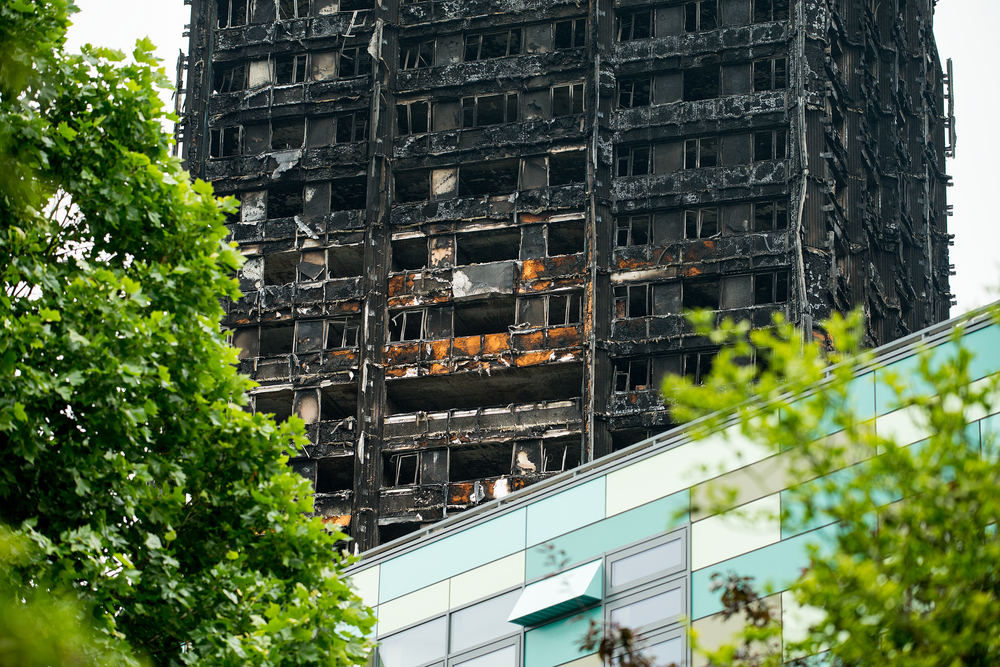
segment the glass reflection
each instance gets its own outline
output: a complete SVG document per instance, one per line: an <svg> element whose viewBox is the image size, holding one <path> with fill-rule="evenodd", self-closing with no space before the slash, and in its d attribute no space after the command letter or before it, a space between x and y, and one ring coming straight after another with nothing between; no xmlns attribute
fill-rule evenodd
<svg viewBox="0 0 1000 667"><path fill-rule="evenodd" d="M485 601L452 614L451 619L451 652L455 653L490 641L497 638L520 631L520 626L506 622L521 592L519 589Z"/></svg>
<svg viewBox="0 0 1000 667"><path fill-rule="evenodd" d="M446 619L442 617L381 640L378 653L380 667L415 667L446 655Z"/></svg>
<svg viewBox="0 0 1000 667"><path fill-rule="evenodd" d="M613 610L611 616L612 623L620 627L635 628L680 615L682 611L682 605L683 599L682 590L678 588Z"/></svg>
<svg viewBox="0 0 1000 667"><path fill-rule="evenodd" d="M683 562L682 547L682 539L678 539L616 561L612 563L611 585L617 587L661 571L680 566Z"/></svg>

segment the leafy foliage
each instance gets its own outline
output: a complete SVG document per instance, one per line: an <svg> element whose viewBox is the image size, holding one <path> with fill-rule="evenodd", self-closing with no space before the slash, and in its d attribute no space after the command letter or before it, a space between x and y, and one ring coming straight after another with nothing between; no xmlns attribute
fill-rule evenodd
<svg viewBox="0 0 1000 667"><path fill-rule="evenodd" d="M283 424L242 410L251 381L235 372L235 355L220 332L221 298L239 296L233 276L242 258L225 240L224 214L234 203L216 201L207 183L190 183L178 160L170 157L157 88L169 85L147 39L139 41L130 61L116 51L85 47L79 56L65 53L64 38L73 6L68 0L0 0L0 325L0 519L38 547L15 568L22 581L69 590L94 607L94 620L109 642L123 641L158 664L360 664L373 618L341 576L344 563L334 546L342 536L303 514L313 510L309 483L288 471L284 449L303 442L301 421Z"/></svg>

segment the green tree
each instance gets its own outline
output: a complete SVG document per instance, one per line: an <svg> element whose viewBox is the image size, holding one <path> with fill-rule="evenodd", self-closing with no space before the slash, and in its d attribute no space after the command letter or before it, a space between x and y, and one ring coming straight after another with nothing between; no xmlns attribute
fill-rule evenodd
<svg viewBox="0 0 1000 667"><path fill-rule="evenodd" d="M810 662L809 656L823 655L828 664L878 666L1000 665L1000 542L996 528L1000 513L1000 469L996 442L967 424L995 411L999 396L997 374L972 382L973 354L962 343L962 327L957 328L949 344L921 352L905 377L882 370L879 391L887 391L927 438L905 447L856 416L851 383L860 364L871 360L858 353L862 320L859 314L826 322L827 343L803 342L802 334L779 319L771 329L752 332L729 321L715 329L712 313L694 316L700 331L723 348L704 387L695 386L681 378L668 379L663 389L675 415L684 420L703 419L698 429L715 430L736 411L743 436L794 456L797 485L792 488L781 519L804 527L834 524L833 538L813 547L808 572L791 588L800 604L815 609L816 620L804 636L780 644L780 623L750 580L721 572L716 583L728 613L745 618L745 632L736 644L708 653L713 665L781 665L783 661ZM718 488L712 501L725 507L732 490Z"/></svg>
<svg viewBox="0 0 1000 667"><path fill-rule="evenodd" d="M233 202L218 202L205 182L191 183L176 158L170 158L157 89L169 85L147 39L139 41L130 61L116 51L85 47L82 54L68 54L63 46L73 4L67 0L0 0L0 326L0 519L38 548L14 569L23 583L71 591L87 606L108 643L122 642L157 664L281 665L362 663L373 618L345 581L336 542L343 537L304 515L313 509L310 484L287 470L285 450L303 444L301 420L277 426L272 419L242 411L251 382L235 371L236 358L220 331L221 299L239 296L233 276L242 258L225 240L224 212L233 210Z"/></svg>

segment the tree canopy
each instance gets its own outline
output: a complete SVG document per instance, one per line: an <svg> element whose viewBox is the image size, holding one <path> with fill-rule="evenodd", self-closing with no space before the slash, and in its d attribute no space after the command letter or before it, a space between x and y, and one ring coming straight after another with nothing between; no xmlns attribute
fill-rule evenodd
<svg viewBox="0 0 1000 667"><path fill-rule="evenodd" d="M285 451L305 442L299 419L278 426L269 416L244 412L250 381L235 371L236 356L220 330L223 299L239 296L233 276L242 258L225 240L224 213L234 205L216 200L209 185L191 180L171 155L158 89L169 85L147 39L139 41L132 55L87 46L77 55L65 51L65 35L74 6L67 0L0 0L0 326L0 520L35 547L9 567L20 584L66 591L92 610L93 621L106 641L160 664L360 664L373 618L344 580L336 543L342 536L312 517L311 485L287 469Z"/></svg>

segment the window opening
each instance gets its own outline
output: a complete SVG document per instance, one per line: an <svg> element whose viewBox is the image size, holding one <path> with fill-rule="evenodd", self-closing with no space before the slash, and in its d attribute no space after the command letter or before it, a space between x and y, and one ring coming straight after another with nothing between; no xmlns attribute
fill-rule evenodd
<svg viewBox="0 0 1000 667"><path fill-rule="evenodd" d="M482 34L466 35L464 60L468 62L516 55L520 54L521 40L521 28L515 28L506 31Z"/></svg>
<svg viewBox="0 0 1000 667"><path fill-rule="evenodd" d="M518 93L506 93L504 94L462 97L463 127L476 127L515 122L519 119Z"/></svg>
<svg viewBox="0 0 1000 667"><path fill-rule="evenodd" d="M573 254L584 252L585 247L584 222L582 219L556 223L549 223L547 231L547 256L556 256Z"/></svg>
<svg viewBox="0 0 1000 667"><path fill-rule="evenodd" d="M784 89L788 87L787 66L787 58L777 58L754 61L753 66L753 77L754 91L758 92Z"/></svg>
<svg viewBox="0 0 1000 667"><path fill-rule="evenodd" d="M338 78L348 78L367 74L366 68L369 57L367 51L364 47L353 47L342 49L339 54L338 67Z"/></svg>
<svg viewBox="0 0 1000 667"><path fill-rule="evenodd" d="M331 195L330 212L361 209L365 208L367 204L367 179L363 176L331 180Z"/></svg>
<svg viewBox="0 0 1000 667"><path fill-rule="evenodd" d="M426 309L419 309L415 310L401 311L390 317L389 326L389 330L390 342L417 341L423 337L423 328Z"/></svg>
<svg viewBox="0 0 1000 667"><path fill-rule="evenodd" d="M511 469L512 451L509 446L501 444L452 448L450 452L450 473L449 477L451 482L474 480L501 476L509 473Z"/></svg>
<svg viewBox="0 0 1000 667"><path fill-rule="evenodd" d="M233 127L210 128L210 157L215 158L236 156L240 154L241 138L241 126L231 126Z"/></svg>
<svg viewBox="0 0 1000 667"><path fill-rule="evenodd" d="M632 216L621 216L616 219L616 245L620 247L648 245L651 241L650 226L650 215L634 215Z"/></svg>
<svg viewBox="0 0 1000 667"><path fill-rule="evenodd" d="M302 214L303 208L302 186L298 184L286 184L270 187L267 192L267 215L268 219L291 217Z"/></svg>
<svg viewBox="0 0 1000 667"><path fill-rule="evenodd" d="M561 327L575 325L580 323L580 315L582 308L582 295L578 294L570 294L566 295L547 295L548 304L547 324L551 327Z"/></svg>
<svg viewBox="0 0 1000 667"><path fill-rule="evenodd" d="M305 135L305 121L302 117L292 119L272 120L271 127L271 146L272 150L278 150L297 149L303 146Z"/></svg>
<svg viewBox="0 0 1000 667"><path fill-rule="evenodd" d="M352 348L358 346L361 324L361 320L359 316L347 316L333 319L328 322L327 341L326 345L327 349L335 349Z"/></svg>
<svg viewBox="0 0 1000 667"><path fill-rule="evenodd" d="M685 69L683 73L683 101L696 101L717 98L720 93L720 69L717 65Z"/></svg>
<svg viewBox="0 0 1000 667"><path fill-rule="evenodd" d="M519 161L514 159L464 165L459 168L459 197L497 195L518 190L518 181Z"/></svg>
<svg viewBox="0 0 1000 667"><path fill-rule="evenodd" d="M400 68L404 70L430 67L433 65L434 53L434 40L417 43L403 46L400 61Z"/></svg>
<svg viewBox="0 0 1000 667"><path fill-rule="evenodd" d="M683 374L696 384L703 384L707 378L711 371L715 356L718 355L716 351L706 352L688 353L682 356L683 364Z"/></svg>
<svg viewBox="0 0 1000 667"><path fill-rule="evenodd" d="M552 115L555 117L583 113L584 109L584 83L556 86L552 87Z"/></svg>
<svg viewBox="0 0 1000 667"><path fill-rule="evenodd" d="M246 63L227 66L223 64L215 67L213 74L213 90L217 93L227 93L245 90L247 86L248 68Z"/></svg>
<svg viewBox="0 0 1000 667"><path fill-rule="evenodd" d="M431 106L429 102L425 101L421 101L402 104L397 104L397 124L399 135L422 134L428 132L431 126Z"/></svg>
<svg viewBox="0 0 1000 667"><path fill-rule="evenodd" d="M654 13L652 9L646 9L642 10L624 13L620 16L619 23L618 37L619 41L630 41L650 38L654 36Z"/></svg>
<svg viewBox="0 0 1000 667"><path fill-rule="evenodd" d="M255 413L260 414L273 414L275 422L280 423L286 422L293 412L293 393L290 391L281 391L255 395L254 402Z"/></svg>
<svg viewBox="0 0 1000 667"><path fill-rule="evenodd" d="M260 330L259 356L264 357L292 354L294 342L294 325L279 325L275 326L263 326Z"/></svg>
<svg viewBox="0 0 1000 667"><path fill-rule="evenodd" d="M462 233L456 235L456 261L458 266L508 260L517 260L519 255L521 235L519 227Z"/></svg>
<svg viewBox="0 0 1000 667"><path fill-rule="evenodd" d="M650 172L652 153L651 147L647 145L640 146L620 147L616 173L620 177L648 175Z"/></svg>
<svg viewBox="0 0 1000 667"><path fill-rule="evenodd" d="M416 238L395 240L391 241L391 251L392 255L391 270L395 272L420 270L426 268L428 261L428 240L426 236Z"/></svg>
<svg viewBox="0 0 1000 667"><path fill-rule="evenodd" d="M276 85L286 85L302 83L305 79L306 73L306 54L296 54L298 55L282 56L275 58L275 79Z"/></svg>
<svg viewBox="0 0 1000 667"><path fill-rule="evenodd" d="M788 225L788 204L784 201L769 201L767 202L757 202L753 204L753 217L754 231L760 232L782 230L787 229Z"/></svg>
<svg viewBox="0 0 1000 667"><path fill-rule="evenodd" d="M650 284L640 285L622 285L614 288L615 300L615 315L616 319L647 317L650 313Z"/></svg>
<svg viewBox="0 0 1000 667"><path fill-rule="evenodd" d="M249 0L218 0L217 9L217 27L221 29L225 28L241 26L247 24L248 18L248 4Z"/></svg>
<svg viewBox="0 0 1000 667"><path fill-rule="evenodd" d="M562 21L555 22L555 31L554 45L556 49L563 49L581 47L585 45L586 39L586 28L587 22L585 18Z"/></svg>
<svg viewBox="0 0 1000 667"><path fill-rule="evenodd" d="M784 129L777 130L756 131L753 136L754 140L754 161L759 161L779 159L785 159L787 156L787 135Z"/></svg>
<svg viewBox="0 0 1000 667"><path fill-rule="evenodd" d="M549 186L558 186L585 182L587 169L586 158L584 151L568 151L550 155L548 159L549 165L548 182Z"/></svg>
<svg viewBox="0 0 1000 667"><path fill-rule="evenodd" d="M307 17L309 13L309 0L279 0L279 20L287 20Z"/></svg>
<svg viewBox="0 0 1000 667"><path fill-rule="evenodd" d="M336 143L348 143L365 141L368 137L368 114L365 112L354 112L356 113L343 114L336 116L335 120L336 126Z"/></svg>
<svg viewBox="0 0 1000 667"><path fill-rule="evenodd" d="M422 201L429 199L430 193L430 170L422 169L418 170L393 172L395 190L394 194L396 202L403 203Z"/></svg>
<svg viewBox="0 0 1000 667"><path fill-rule="evenodd" d="M362 276L364 266L364 248L362 243L332 246L327 250L328 257L329 277L335 279Z"/></svg>
<svg viewBox="0 0 1000 667"><path fill-rule="evenodd" d="M264 257L264 284L273 286L278 285L285 285L295 282L297 266L299 262L299 253L295 251L291 252L269 254Z"/></svg>
<svg viewBox="0 0 1000 667"><path fill-rule="evenodd" d="M714 207L710 208L691 209L684 212L685 218L685 238L690 239L708 238L719 234L719 209Z"/></svg>
<svg viewBox="0 0 1000 667"><path fill-rule="evenodd" d="M702 137L704 138L689 139L685 141L684 169L706 168L718 166L718 147L719 141L717 137Z"/></svg>
<svg viewBox="0 0 1000 667"><path fill-rule="evenodd" d="M685 3L685 32L691 32L715 30L719 27L719 17L718 4L717 0L700 0L692 2Z"/></svg>
<svg viewBox="0 0 1000 667"><path fill-rule="evenodd" d="M354 458L350 456L320 458L317 463L316 493L331 493L352 490L353 486Z"/></svg>
<svg viewBox="0 0 1000 667"><path fill-rule="evenodd" d="M514 325L516 313L516 302L515 298L509 298L482 300L469 303L461 303L454 306L454 337L502 333L507 333L510 326Z"/></svg>
<svg viewBox="0 0 1000 667"><path fill-rule="evenodd" d="M788 288L789 276L788 271L779 271L771 273L754 274L754 305L760 305L786 302L788 299Z"/></svg>
<svg viewBox="0 0 1000 667"><path fill-rule="evenodd" d="M651 79L647 77L637 79L623 80L619 82L618 93L618 107L622 109L649 106L651 99Z"/></svg>
<svg viewBox="0 0 1000 667"><path fill-rule="evenodd" d="M765 22L787 20L789 19L789 0L754 0L753 17L753 23Z"/></svg>
<svg viewBox="0 0 1000 667"><path fill-rule="evenodd" d="M610 613L611 622L619 627L626 627L634 629L677 618L683 613L684 593L683 587L679 585L664 592L612 609Z"/></svg>
<svg viewBox="0 0 1000 667"><path fill-rule="evenodd" d="M720 281L717 279L708 281L688 282L683 283L683 294L682 307L685 309L704 309L717 310L720 306Z"/></svg>

